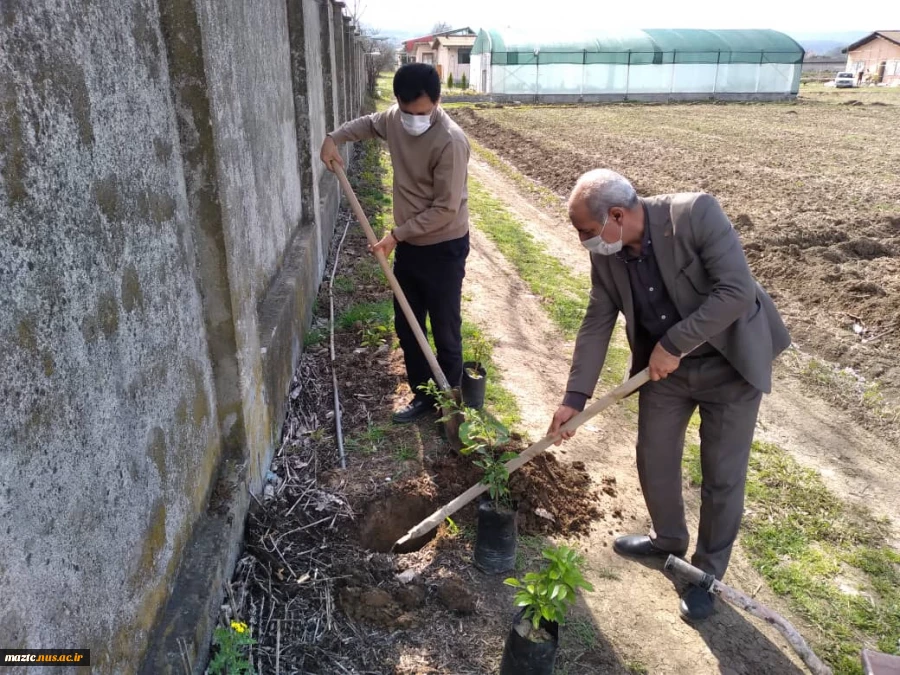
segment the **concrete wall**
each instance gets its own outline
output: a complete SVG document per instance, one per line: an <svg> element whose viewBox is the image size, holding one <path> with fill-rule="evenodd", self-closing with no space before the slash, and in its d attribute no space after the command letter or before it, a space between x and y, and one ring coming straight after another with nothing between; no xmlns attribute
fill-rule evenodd
<svg viewBox="0 0 900 675"><path fill-rule="evenodd" d="M365 76L347 55L358 52L352 28L345 29L340 6L326 0L8 0L0 12L0 304L0 531L8 544L0 549L0 645L12 647L89 647L97 673L183 673L178 640L183 638L196 673L202 671L222 591L237 555L250 492L259 491L279 435L286 390L300 351L333 229L339 196L335 179L317 161L325 131L360 111Z"/></svg>

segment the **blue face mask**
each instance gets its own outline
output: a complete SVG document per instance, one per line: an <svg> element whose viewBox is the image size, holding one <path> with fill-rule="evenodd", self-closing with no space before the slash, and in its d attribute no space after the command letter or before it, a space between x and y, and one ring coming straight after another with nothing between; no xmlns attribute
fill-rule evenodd
<svg viewBox="0 0 900 675"><path fill-rule="evenodd" d="M609 243L602 239L602 234L609 221L608 218L601 228L600 234L594 237L588 239L581 242L583 246L592 253L609 256L619 252L623 247L623 229L621 224L619 224L620 229L619 238L616 242Z"/></svg>

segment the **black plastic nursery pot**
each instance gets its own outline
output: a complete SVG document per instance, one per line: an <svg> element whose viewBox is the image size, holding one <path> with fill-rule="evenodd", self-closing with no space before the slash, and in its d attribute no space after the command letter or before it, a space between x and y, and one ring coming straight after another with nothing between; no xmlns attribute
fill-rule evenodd
<svg viewBox="0 0 900 675"><path fill-rule="evenodd" d="M484 367L474 362L465 362L463 367L462 386L461 384L463 402L466 406L480 410L484 405L486 389L486 371ZM478 377L473 377L474 373Z"/></svg>
<svg viewBox="0 0 900 675"><path fill-rule="evenodd" d="M497 508L495 503L488 495L484 495L478 505L476 540L474 552L474 563L477 568L488 574L499 574L515 568L517 544L517 516L515 503L512 510Z"/></svg>
<svg viewBox="0 0 900 675"><path fill-rule="evenodd" d="M559 638L559 625L555 622L551 622L541 619L540 626L551 636L551 640L540 642L534 642L527 637L521 635L516 628L522 621L525 609L521 609L516 615L510 628L503 651L500 669L500 675L552 675L558 648Z"/></svg>

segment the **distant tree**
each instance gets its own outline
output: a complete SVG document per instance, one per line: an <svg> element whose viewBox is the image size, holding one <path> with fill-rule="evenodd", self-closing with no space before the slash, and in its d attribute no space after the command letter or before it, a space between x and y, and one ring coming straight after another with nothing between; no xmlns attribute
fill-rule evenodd
<svg viewBox="0 0 900 675"><path fill-rule="evenodd" d="M360 34L358 39L365 53L365 63L367 75L367 92L369 96L374 96L376 91L377 79L380 73L391 72L396 69L398 47L390 39L378 36L373 29L365 26L359 26Z"/></svg>
<svg viewBox="0 0 900 675"><path fill-rule="evenodd" d="M361 19L366 7L364 0L351 0L347 7L348 13L355 25L359 26Z"/></svg>
<svg viewBox="0 0 900 675"><path fill-rule="evenodd" d="M387 38L378 36L375 30L362 24L361 18L366 8L366 0L350 0L347 4L347 13L360 33L359 42L362 46L366 55L366 68L368 81L367 92L369 96L375 96L378 75L383 72L389 72L396 69L398 45Z"/></svg>
<svg viewBox="0 0 900 675"><path fill-rule="evenodd" d="M468 87L468 84L467 77L465 73L463 73L461 77L460 84L461 88L465 91Z"/></svg>
<svg viewBox="0 0 900 675"><path fill-rule="evenodd" d="M446 32L452 30L452 25L444 21L437 21L433 26L431 30L431 34L434 35L439 33Z"/></svg>
<svg viewBox="0 0 900 675"><path fill-rule="evenodd" d="M454 87L454 80L453 75L454 74L450 73L447 78L447 85L448 89L453 89Z"/></svg>

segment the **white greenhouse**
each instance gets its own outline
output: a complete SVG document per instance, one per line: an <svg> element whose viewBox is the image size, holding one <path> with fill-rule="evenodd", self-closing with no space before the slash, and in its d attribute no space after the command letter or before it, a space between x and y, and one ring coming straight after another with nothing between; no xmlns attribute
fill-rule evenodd
<svg viewBox="0 0 900 675"><path fill-rule="evenodd" d="M481 30L471 53L470 82L478 91L498 100L509 99L556 102L577 101L635 100L652 101L717 99L730 100L776 100L794 97L798 92L804 49L786 34L770 30L685 30L661 29L623 32L593 32L589 39L558 42L528 39L506 31Z"/></svg>

